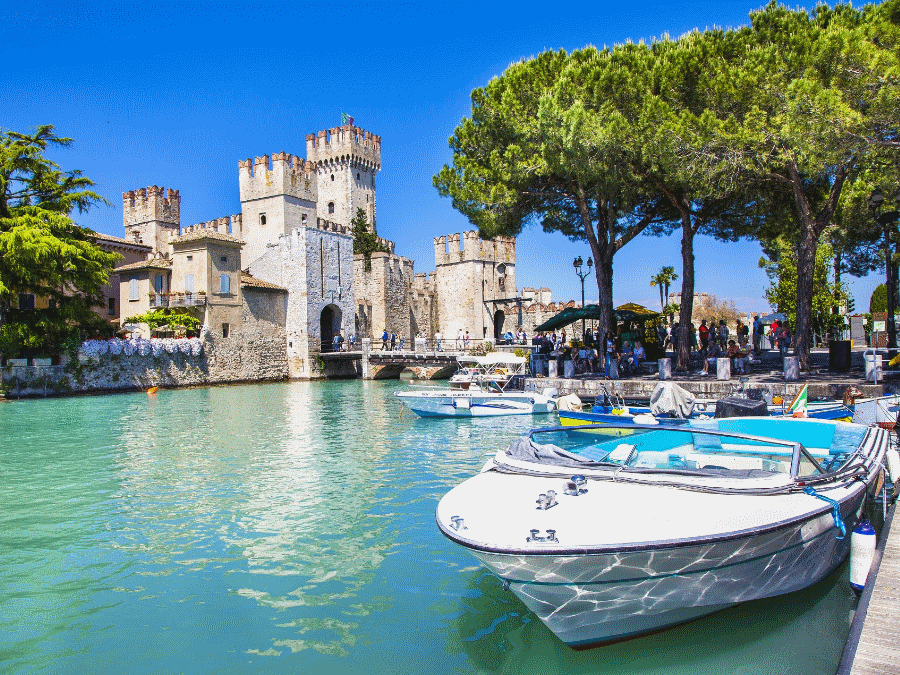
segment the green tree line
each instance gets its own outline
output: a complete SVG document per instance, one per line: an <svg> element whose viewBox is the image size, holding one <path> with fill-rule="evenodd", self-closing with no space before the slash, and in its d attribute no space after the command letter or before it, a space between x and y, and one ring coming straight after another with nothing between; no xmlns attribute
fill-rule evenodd
<svg viewBox="0 0 900 675"><path fill-rule="evenodd" d="M876 248L880 232L866 208L866 197L876 185L898 185L898 38L900 34L900 0L889 0L879 5L819 7L810 12L771 4L750 14L749 25L731 30L712 29L640 44L546 52L515 64L473 93L471 115L460 122L449 141L453 160L434 177L435 187L487 237L518 234L531 223L589 245L595 262L602 331L613 328L613 260L616 253L638 236L681 233L681 324L691 323L694 289L694 240L698 233L729 241L750 237L760 241L775 267L793 263L796 279L785 285L794 291L795 349L803 368L808 368L820 246L829 246L838 289L841 273L864 274L885 260ZM689 368L689 331L679 334L677 370Z"/></svg>

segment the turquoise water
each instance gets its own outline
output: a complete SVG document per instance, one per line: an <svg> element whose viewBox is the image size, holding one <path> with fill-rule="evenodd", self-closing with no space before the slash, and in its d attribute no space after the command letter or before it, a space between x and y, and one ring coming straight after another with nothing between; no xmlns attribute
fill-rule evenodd
<svg viewBox="0 0 900 675"><path fill-rule="evenodd" d="M555 424L555 416L465 419L415 419L392 395L399 383L347 381L238 386L91 397L4 402L0 413L0 673L541 673L766 674L835 672L855 602L844 567L813 588L789 596L749 603L682 627L625 643L577 653L565 647L497 580L440 535L433 521L437 500L453 486L475 473L496 449L533 425Z"/></svg>

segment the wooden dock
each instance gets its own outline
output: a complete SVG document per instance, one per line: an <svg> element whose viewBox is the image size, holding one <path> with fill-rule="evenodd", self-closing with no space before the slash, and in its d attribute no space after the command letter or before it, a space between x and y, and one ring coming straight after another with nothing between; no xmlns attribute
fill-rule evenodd
<svg viewBox="0 0 900 675"><path fill-rule="evenodd" d="M892 526L896 503L890 507L873 560L866 586L861 596L842 657L836 675L900 675L900 527L895 531Z"/></svg>

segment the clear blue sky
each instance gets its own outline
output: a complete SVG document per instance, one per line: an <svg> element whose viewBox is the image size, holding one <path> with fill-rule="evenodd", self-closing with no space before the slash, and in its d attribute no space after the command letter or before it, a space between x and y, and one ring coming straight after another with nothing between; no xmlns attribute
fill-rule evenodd
<svg viewBox="0 0 900 675"><path fill-rule="evenodd" d="M434 270L433 237L472 228L432 187L432 175L452 159L446 140L470 109L470 92L503 72L509 64L548 49L611 45L713 26L734 27L745 24L755 1L684 2L482 2L457 2L127 3L0 2L0 127L24 131L42 123L54 123L60 134L74 138L74 146L51 155L64 169L81 169L114 206L95 208L78 222L101 232L122 236L121 192L154 184L181 191L183 226L239 212L238 163L241 159L282 150L305 157L305 134L340 124L341 109L355 117L358 126L382 136L382 168L377 184L379 234L395 241L397 253L414 260L417 272ZM757 265L761 251L756 243L722 244L703 237L696 245L696 287L748 311L768 309L762 293L768 281ZM573 272L572 258L591 255L587 246L534 228L526 230L518 239L517 286L548 286L555 300L580 299L580 282ZM681 272L679 237L655 238L641 236L616 255L614 270L615 304L632 301L658 308L659 295L648 279L666 264ZM882 277L851 281L858 310L867 310L869 295ZM597 300L596 281L591 277L584 283L587 301Z"/></svg>

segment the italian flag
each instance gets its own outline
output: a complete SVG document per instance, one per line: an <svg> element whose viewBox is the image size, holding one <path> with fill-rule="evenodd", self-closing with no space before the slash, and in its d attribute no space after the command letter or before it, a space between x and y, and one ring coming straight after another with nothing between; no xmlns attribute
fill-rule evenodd
<svg viewBox="0 0 900 675"><path fill-rule="evenodd" d="M807 417L808 389L808 381L793 400L788 409L788 413L790 413L795 417Z"/></svg>
<svg viewBox="0 0 900 675"><path fill-rule="evenodd" d="M341 113L342 123L343 124L348 124L353 125L354 121L353 117L343 112Z"/></svg>

